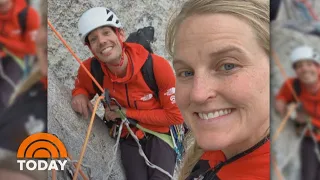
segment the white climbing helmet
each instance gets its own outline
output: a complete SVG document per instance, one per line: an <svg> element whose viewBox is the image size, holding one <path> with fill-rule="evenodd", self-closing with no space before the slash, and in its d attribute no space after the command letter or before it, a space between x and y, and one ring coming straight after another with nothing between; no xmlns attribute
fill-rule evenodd
<svg viewBox="0 0 320 180"><path fill-rule="evenodd" d="M80 18L80 19L78 23L79 35L83 44L86 44L85 40L88 34L95 29L104 26L109 26L117 28L122 28L120 21L113 11L112 13L110 9L103 7L95 7L86 11Z"/></svg>
<svg viewBox="0 0 320 180"><path fill-rule="evenodd" d="M292 64L294 64L299 61L304 60L313 60L318 63L320 63L320 56L315 50L315 49L308 46L303 45L303 46L296 47L291 53L290 60L291 58Z"/></svg>

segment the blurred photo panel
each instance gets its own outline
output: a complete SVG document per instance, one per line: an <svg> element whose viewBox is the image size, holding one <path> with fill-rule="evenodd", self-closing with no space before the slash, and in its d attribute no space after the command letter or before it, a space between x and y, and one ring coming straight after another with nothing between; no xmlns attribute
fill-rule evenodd
<svg viewBox="0 0 320 180"><path fill-rule="evenodd" d="M274 4L279 3L279 8L277 12L273 10L274 16L271 26L271 95L272 143L272 179L309 180L320 180L320 79L320 2L315 0L297 1L292 1L282 0L278 2L271 0Z"/></svg>
<svg viewBox="0 0 320 180"><path fill-rule="evenodd" d="M47 178L47 171L37 171L21 170L20 166L17 162L18 150L22 142L31 135L38 133L43 133L47 132L47 39L47 1L31 0L0 0L0 90L0 179L42 180Z"/></svg>

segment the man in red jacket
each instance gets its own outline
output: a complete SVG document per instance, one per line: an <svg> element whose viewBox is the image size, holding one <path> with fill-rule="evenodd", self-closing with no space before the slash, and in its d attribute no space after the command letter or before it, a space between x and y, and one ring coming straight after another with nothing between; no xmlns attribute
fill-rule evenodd
<svg viewBox="0 0 320 180"><path fill-rule="evenodd" d="M35 55L36 50L35 41L36 34L38 29L40 25L40 19L38 14L35 9L34 9L27 4L26 0L0 0L0 90L0 112L6 107L8 103L8 99L15 88L16 83L20 80L23 74L23 67L25 62L21 60L28 56L30 57Z"/></svg>
<svg viewBox="0 0 320 180"><path fill-rule="evenodd" d="M152 53L154 75L159 89L159 98L155 98L152 90L148 86L144 80L141 72L141 68L147 59L149 53L142 45L131 43L124 43L125 36L120 22L116 15L110 10L106 8L99 7L93 8L85 12L80 19L78 24L82 43L88 46L95 58L99 60L104 76L103 88L107 88L110 92L110 96L116 99L121 105L126 116L136 120L142 126L156 132L170 134L169 127L172 125L182 124L183 120L179 110L175 102L175 79L173 71L168 61ZM168 176L157 170L148 167L143 159L139 154L137 144L130 135L122 134L123 139L120 146L122 159L127 179L138 180L147 180L155 178L164 179L170 179ZM165 170L172 175L174 170L176 154L171 147L159 138L134 128L134 132L139 139L146 155L151 162ZM78 76L75 82L75 87L72 92L72 108L76 111L87 117L92 109L92 105L90 101L96 93L92 84L92 81L81 66L78 72ZM120 117L117 113L106 108L105 117L108 120L114 120ZM83 62L87 69L91 69L91 62L93 58L89 58Z"/></svg>

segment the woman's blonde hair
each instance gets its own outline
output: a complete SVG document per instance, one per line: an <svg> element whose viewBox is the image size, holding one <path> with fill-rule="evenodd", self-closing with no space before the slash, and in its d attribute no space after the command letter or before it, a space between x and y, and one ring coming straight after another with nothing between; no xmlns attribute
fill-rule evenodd
<svg viewBox="0 0 320 180"><path fill-rule="evenodd" d="M270 23L269 6L269 0L210 0L189 0L184 3L178 15L172 19L171 19L166 32L166 41L165 43L167 50L171 56L174 56L175 37L180 26L185 19L193 15L214 14L218 13L222 14L226 14L233 15L246 21L253 29L256 34L258 42L268 55L270 51L269 39L270 35L269 27Z"/></svg>
<svg viewBox="0 0 320 180"><path fill-rule="evenodd" d="M29 76L24 79L18 84L16 89L14 93L11 96L9 100L9 104L11 104L15 101L17 97L29 89L43 77L42 75L39 67L37 63L33 68ZM47 27L47 2L46 0L42 0L40 6L40 11L41 25L40 29L41 28Z"/></svg>
<svg viewBox="0 0 320 180"><path fill-rule="evenodd" d="M251 26L257 38L257 40L260 45L264 50L267 55L269 55L270 49L269 41L270 39L270 33L269 29L270 25L269 4L269 0L202 0L189 0L185 2L177 16L172 19L171 20L167 28L166 35L166 46L167 50L172 57L174 56L175 40L176 36L180 26L186 18L194 15L217 14L215 13L233 15L243 20ZM193 145L189 149L184 160L183 166L180 172L179 180L184 180L188 177L191 172L193 167L198 161L203 153L203 151L193 139Z"/></svg>

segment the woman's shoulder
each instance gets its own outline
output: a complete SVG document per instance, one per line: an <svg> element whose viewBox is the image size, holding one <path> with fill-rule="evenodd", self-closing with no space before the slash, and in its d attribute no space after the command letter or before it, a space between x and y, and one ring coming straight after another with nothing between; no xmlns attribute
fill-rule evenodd
<svg viewBox="0 0 320 180"><path fill-rule="evenodd" d="M243 156L229 163L228 163L224 154L222 151L208 151L204 152L200 159L194 167L190 176L189 175L189 179L196 178L203 176L204 180L209 178L209 179L213 178L220 179L261 179L270 180L270 142L269 140L261 146L250 153Z"/></svg>
<svg viewBox="0 0 320 180"><path fill-rule="evenodd" d="M225 157L222 151L205 151L202 155L199 160L193 168L191 173L189 177L186 179L191 180L203 177L207 178L208 174L208 173L211 174L210 171L220 162L225 161ZM210 176L212 175L209 175Z"/></svg>
<svg viewBox="0 0 320 180"><path fill-rule="evenodd" d="M221 179L225 179L232 178L229 176L231 176L236 179L264 179L269 180L270 178L270 140L266 141L263 145L256 149L252 152L244 156L233 162L226 165L218 174L221 178Z"/></svg>

